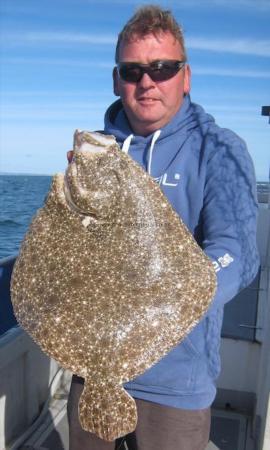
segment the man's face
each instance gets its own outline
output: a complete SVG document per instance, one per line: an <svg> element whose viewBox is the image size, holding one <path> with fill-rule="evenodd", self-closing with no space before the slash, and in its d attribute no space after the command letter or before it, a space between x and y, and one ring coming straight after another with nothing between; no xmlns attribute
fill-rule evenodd
<svg viewBox="0 0 270 450"><path fill-rule="evenodd" d="M151 79L148 74L144 73L142 79L136 83L127 82L121 79L116 69L114 71L114 93L120 96L132 129L137 134L146 136L166 125L176 113L182 104L184 95L190 91L190 70L188 65L185 65L174 77L168 80L160 82L156 82ZM119 52L119 62L135 62L143 64L148 64L153 61L158 60L184 60L183 53L180 43L169 33L163 33L156 36L151 34L133 39L131 42L121 42Z"/></svg>

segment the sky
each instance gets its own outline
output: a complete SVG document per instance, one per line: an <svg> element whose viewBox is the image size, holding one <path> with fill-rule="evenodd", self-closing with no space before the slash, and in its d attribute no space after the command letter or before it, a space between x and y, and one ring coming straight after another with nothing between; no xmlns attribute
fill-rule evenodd
<svg viewBox="0 0 270 450"><path fill-rule="evenodd" d="M50 174L64 171L66 166L66 151L72 148L74 129L94 130L103 129L103 117L108 106L116 99L112 91L112 69L114 65L114 52L117 36L126 22L139 6L150 2L127 0L1 0L0 13L0 84L1 105L0 110L0 172ZM173 0L152 2L171 10L184 31L189 62L192 72L191 101L201 104L207 112L213 115L220 126L232 129L245 140L253 160L258 181L266 181L269 177L270 151L270 126L268 118L261 116L261 106L270 104L270 0Z"/></svg>

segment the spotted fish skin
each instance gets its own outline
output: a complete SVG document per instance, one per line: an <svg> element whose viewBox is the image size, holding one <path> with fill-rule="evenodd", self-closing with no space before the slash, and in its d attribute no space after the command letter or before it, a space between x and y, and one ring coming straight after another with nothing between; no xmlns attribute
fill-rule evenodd
<svg viewBox="0 0 270 450"><path fill-rule="evenodd" d="M109 442L134 430L137 422L136 404L121 385L143 373L183 340L209 308L216 289L216 277L212 263L199 247L154 180L127 155L121 152L114 138L97 133L75 131L74 139L74 156L65 173L55 175L44 206L37 213L25 237L13 272L11 288L13 306L18 321L44 351L65 367L86 380L79 404L79 416L83 428Z"/></svg>

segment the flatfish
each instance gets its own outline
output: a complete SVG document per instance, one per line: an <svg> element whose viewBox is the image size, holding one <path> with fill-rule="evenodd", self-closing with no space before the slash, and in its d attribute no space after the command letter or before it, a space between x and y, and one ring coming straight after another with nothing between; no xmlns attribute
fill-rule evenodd
<svg viewBox="0 0 270 450"><path fill-rule="evenodd" d="M74 137L74 155L65 173L55 175L44 205L36 214L23 241L13 272L11 292L14 311L18 321L43 351L58 361L60 365L85 379L84 389L79 402L79 418L83 429L94 433L104 440L111 441L133 431L137 422L136 403L122 385L144 372L164 356L185 337L198 322L209 307L216 289L216 277L212 263L199 247L156 183L142 168L120 149L113 136L106 136L101 133L76 130Z"/></svg>

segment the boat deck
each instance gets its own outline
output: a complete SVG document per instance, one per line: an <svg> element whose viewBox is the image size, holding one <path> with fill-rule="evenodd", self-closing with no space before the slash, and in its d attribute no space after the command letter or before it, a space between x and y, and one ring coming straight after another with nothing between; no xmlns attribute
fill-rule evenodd
<svg viewBox="0 0 270 450"><path fill-rule="evenodd" d="M68 384L63 391L63 387L55 393L47 410L41 422L31 427L29 435L21 442L14 443L10 450L69 450L68 426L66 408L69 386ZM232 411L212 409L212 424L211 429L210 442L206 450L255 450L254 442L249 439L250 429L250 419L248 416ZM124 443L116 450L128 450Z"/></svg>
<svg viewBox="0 0 270 450"><path fill-rule="evenodd" d="M231 418L227 415L220 415L220 411L214 412L212 422L211 440L206 450L246 450L247 435L248 423L248 418L240 415ZM48 413L48 417L43 426L36 430L35 434L17 449L24 450L68 450L68 426L66 414L60 415L54 422ZM124 444L116 450L127 450Z"/></svg>

